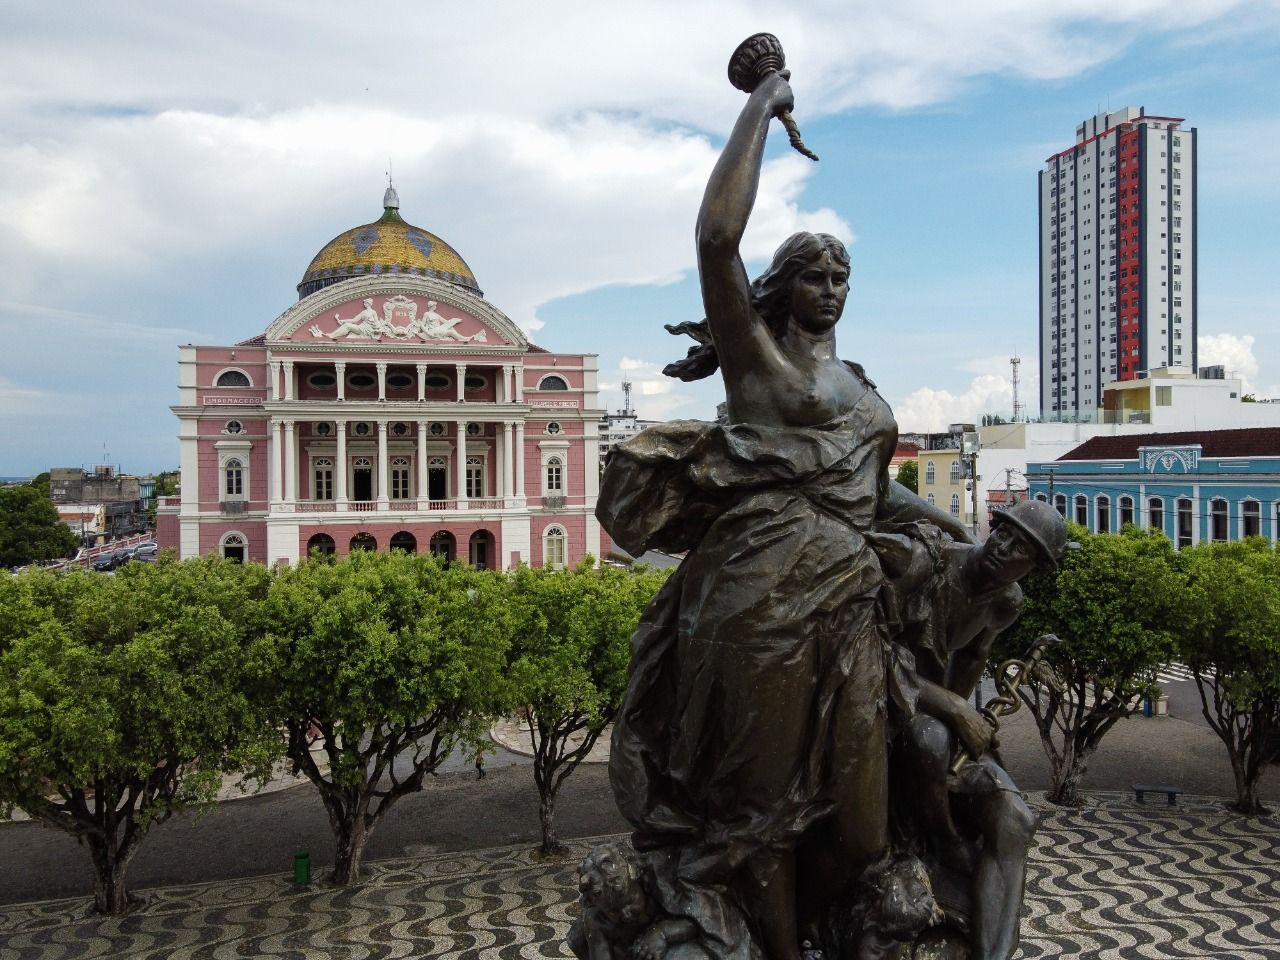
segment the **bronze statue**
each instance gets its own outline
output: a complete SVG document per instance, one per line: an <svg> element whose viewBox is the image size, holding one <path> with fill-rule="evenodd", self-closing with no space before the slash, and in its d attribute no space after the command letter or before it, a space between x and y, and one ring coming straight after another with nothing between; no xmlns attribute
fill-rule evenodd
<svg viewBox="0 0 1280 960"><path fill-rule="evenodd" d="M674 422L651 428L617 449L606 470L597 513L615 541L635 555L651 547L688 554L646 613L633 639L631 683L613 733L610 773L618 806L631 823L651 917L693 924L684 943L715 960L897 957L945 914L926 892L934 856L928 845L890 842L898 828L924 829L891 811L891 784L902 748L890 748L918 712L919 684L911 642L898 636L910 625L921 636L940 629L954 603L907 603L889 576L916 576L922 589L942 595L950 545L971 546L964 526L888 477L898 427L861 366L838 359L834 337L848 291L848 253L834 236L800 233L783 243L765 274L749 282L738 249L756 194L768 125L794 105L785 68L759 75L706 188L695 231L706 322L675 327L701 344L667 372L688 379L722 371L729 423ZM947 730L979 750L969 731Z"/></svg>

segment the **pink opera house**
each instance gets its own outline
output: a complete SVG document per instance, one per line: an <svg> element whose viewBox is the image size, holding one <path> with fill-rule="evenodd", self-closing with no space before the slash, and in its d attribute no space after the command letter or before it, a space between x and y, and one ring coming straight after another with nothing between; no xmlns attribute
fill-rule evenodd
<svg viewBox="0 0 1280 960"><path fill-rule="evenodd" d="M299 300L270 324L265 333L231 346L180 347L180 402L172 408L180 423L181 496L163 499L157 513L158 541L186 558L210 553L267 564L292 563L313 552L345 554L355 549L429 551L484 567L573 563L586 553L599 557L612 546L593 515L600 481L596 355L552 353L533 345L516 324L484 297L468 265L447 242L402 220L395 190L387 189L382 218L342 233L316 254L298 286Z"/></svg>

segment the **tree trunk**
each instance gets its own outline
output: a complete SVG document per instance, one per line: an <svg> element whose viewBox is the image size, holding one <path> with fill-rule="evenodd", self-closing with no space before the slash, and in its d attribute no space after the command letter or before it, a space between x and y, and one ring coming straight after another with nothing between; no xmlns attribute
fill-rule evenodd
<svg viewBox="0 0 1280 960"><path fill-rule="evenodd" d="M104 838L91 834L86 836L93 863L95 908L97 912L110 915L118 915L126 912L131 904L126 884L126 873L129 857L121 857L115 846L114 838Z"/></svg>
<svg viewBox="0 0 1280 960"><path fill-rule="evenodd" d="M343 824L336 834L335 862L331 877L333 883L340 886L348 886L358 881L364 852L369 838L364 816L356 813L351 822Z"/></svg>
<svg viewBox="0 0 1280 960"><path fill-rule="evenodd" d="M541 853L548 856L562 855L566 848L561 844L556 836L554 823L555 791L547 790L541 797L539 809L542 837Z"/></svg>

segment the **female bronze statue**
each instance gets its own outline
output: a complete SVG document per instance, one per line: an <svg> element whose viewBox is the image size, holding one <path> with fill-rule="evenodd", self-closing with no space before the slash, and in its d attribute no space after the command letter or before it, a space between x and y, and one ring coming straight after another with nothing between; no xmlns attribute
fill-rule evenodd
<svg viewBox="0 0 1280 960"><path fill-rule="evenodd" d="M605 476L598 514L616 542L636 554L651 546L690 552L646 614L633 642L632 682L614 732L611 774L619 806L634 826L636 848L652 857L653 895L667 913L695 918L701 929L700 945L711 957L798 960L809 920L841 897L888 849L887 703L898 695L893 651L878 595L885 575L865 535L876 522L926 520L958 539L968 540L957 521L890 480L887 472L898 434L892 414L860 367L837 359L834 332L848 292L848 255L830 235L797 234L783 244L766 273L749 283L738 249L757 191L769 121L793 105L787 72L767 75L750 95L708 183L697 224L698 259L707 331L679 328L708 342L674 370L687 378L722 369L727 398L728 424L677 422L650 429L615 452Z"/></svg>

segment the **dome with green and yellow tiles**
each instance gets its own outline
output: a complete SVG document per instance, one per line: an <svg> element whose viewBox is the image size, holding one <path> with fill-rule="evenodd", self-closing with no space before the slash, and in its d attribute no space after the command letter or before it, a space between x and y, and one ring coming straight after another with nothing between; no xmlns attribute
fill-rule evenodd
<svg viewBox="0 0 1280 960"><path fill-rule="evenodd" d="M424 276L451 282L479 296L483 294L466 262L452 247L433 234L406 222L400 217L398 194L389 186L384 196L384 213L378 220L346 231L327 243L312 260L297 288L300 299L331 285L351 278L384 275L389 276Z"/></svg>

